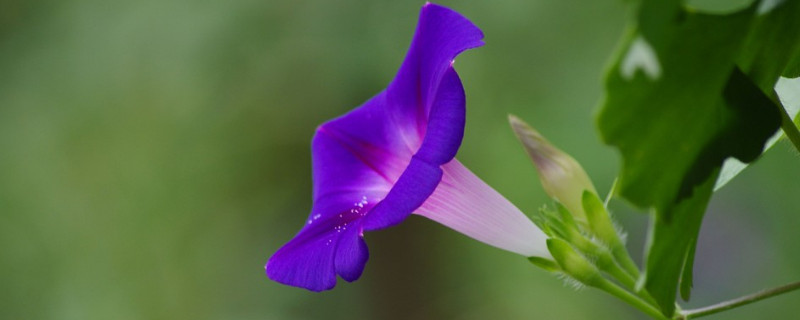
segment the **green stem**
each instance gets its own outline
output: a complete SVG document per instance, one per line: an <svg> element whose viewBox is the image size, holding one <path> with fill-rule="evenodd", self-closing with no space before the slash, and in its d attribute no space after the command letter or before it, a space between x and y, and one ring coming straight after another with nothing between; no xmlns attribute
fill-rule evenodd
<svg viewBox="0 0 800 320"><path fill-rule="evenodd" d="M615 284L607 280L603 279L597 286L599 288L613 295L650 316L655 319L662 320L670 320L663 315L660 311L640 298L621 288Z"/></svg>
<svg viewBox="0 0 800 320"><path fill-rule="evenodd" d="M612 253L615 259L629 275L635 279L639 277L639 268L632 259L627 251L626 247L621 243L620 243L612 247ZM607 208L610 201L613 197L615 192L618 185L618 178L615 178L609 191L604 202L604 207Z"/></svg>
<svg viewBox="0 0 800 320"><path fill-rule="evenodd" d="M796 282L771 289L765 290L752 294L713 305L697 309L687 310L677 317L678 320L699 318L705 316L710 315L745 305L778 295L800 289L800 281Z"/></svg>
<svg viewBox="0 0 800 320"><path fill-rule="evenodd" d="M626 288L642 299L646 302L652 305L657 305L656 301L652 297L646 290L637 290L636 285L636 280L639 276L638 269L635 269L635 275L628 272L615 261L613 257L609 257L605 258L601 257L598 261L598 267L610 275ZM603 265L600 265L600 261L604 261Z"/></svg>
<svg viewBox="0 0 800 320"><path fill-rule="evenodd" d="M794 123L796 127L800 127L800 116L796 116L798 117L795 117Z"/></svg>
<svg viewBox="0 0 800 320"><path fill-rule="evenodd" d="M784 133L786 135L797 150L800 151L800 131L791 118L791 117L786 110L781 104L778 104L778 109L780 109L781 119L781 126ZM800 117L797 118L800 119Z"/></svg>

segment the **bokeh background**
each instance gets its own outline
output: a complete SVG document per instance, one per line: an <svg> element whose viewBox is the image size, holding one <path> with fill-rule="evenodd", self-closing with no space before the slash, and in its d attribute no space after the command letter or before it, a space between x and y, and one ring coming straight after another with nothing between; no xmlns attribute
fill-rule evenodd
<svg viewBox="0 0 800 320"><path fill-rule="evenodd" d="M358 105L386 86L399 66L411 38L422 1L141 0L137 1L64 0L0 0L0 319L644 319L642 315L608 295L591 289L577 291L518 256L489 247L415 215L396 228L367 234L371 257L361 280L318 294L270 282L263 273L266 259L301 228L311 206L310 140L317 125ZM461 55L456 65L466 88L468 103L467 131L458 158L527 213L547 203L534 170L506 124L507 113L518 114L583 163L601 193L607 192L619 167L617 153L600 142L592 118L602 94L602 72L624 28L628 7L621 1L441 1L473 20L486 33L486 46ZM800 278L799 157L784 141L716 195L711 204L699 242L692 306L701 306ZM722 314L714 319L790 318L800 313L798 292ZM617 200L611 206L629 234L629 248L640 260L648 217Z"/></svg>

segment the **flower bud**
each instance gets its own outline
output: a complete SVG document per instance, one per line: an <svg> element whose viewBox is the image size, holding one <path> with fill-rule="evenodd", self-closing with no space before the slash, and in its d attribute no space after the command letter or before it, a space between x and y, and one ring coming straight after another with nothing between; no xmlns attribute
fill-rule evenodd
<svg viewBox="0 0 800 320"><path fill-rule="evenodd" d="M576 251L570 244L563 240L555 238L547 239L547 245L551 254L561 268L564 273L578 281L586 285L595 287L599 285L604 279L597 267Z"/></svg>
<svg viewBox="0 0 800 320"><path fill-rule="evenodd" d="M509 114L509 121L512 128L536 166L543 188L548 195L564 205L580 222L586 222L586 217L582 204L582 195L585 190L596 194L596 190L585 171L575 159L551 144L540 134L524 122L515 116Z"/></svg>
<svg viewBox="0 0 800 320"><path fill-rule="evenodd" d="M640 271L629 254L620 235L619 231L615 228L610 216L604 205L596 194L589 191L584 191L582 198L583 207L587 216L588 224L593 234L609 248L614 258L627 272L637 278Z"/></svg>
<svg viewBox="0 0 800 320"><path fill-rule="evenodd" d="M610 247L622 246L622 241L614 226L609 214L602 202L597 195L589 191L584 191L582 198L583 207L590 227L595 236Z"/></svg>

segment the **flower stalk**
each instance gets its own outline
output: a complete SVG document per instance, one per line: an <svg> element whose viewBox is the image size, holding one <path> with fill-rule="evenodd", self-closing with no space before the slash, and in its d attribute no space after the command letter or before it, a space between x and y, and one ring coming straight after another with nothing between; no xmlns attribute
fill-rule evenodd
<svg viewBox="0 0 800 320"><path fill-rule="evenodd" d="M670 320L665 316L653 305L610 282L604 279L599 288L611 294L655 319L662 320Z"/></svg>
<svg viewBox="0 0 800 320"><path fill-rule="evenodd" d="M647 314L655 319L664 320L668 320L653 304L640 297L637 296L622 288L605 278L598 267L601 264L592 262L587 259L582 254L575 251L572 245L562 239L552 238L547 240L548 247L552 255L560 267L563 273L585 285L603 290L611 294ZM617 269L624 279L627 275L621 269Z"/></svg>
<svg viewBox="0 0 800 320"><path fill-rule="evenodd" d="M713 305L701 308L688 310L684 311L676 316L674 320L683 320L694 319L714 314L756 302L768 298L800 289L800 281L765 290L755 293Z"/></svg>

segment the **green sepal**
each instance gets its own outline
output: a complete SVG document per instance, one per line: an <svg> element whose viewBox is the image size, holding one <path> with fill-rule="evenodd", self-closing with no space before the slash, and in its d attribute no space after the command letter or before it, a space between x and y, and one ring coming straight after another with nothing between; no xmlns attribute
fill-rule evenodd
<svg viewBox="0 0 800 320"><path fill-rule="evenodd" d="M552 272L557 272L562 271L560 267L556 262L549 259L533 256L535 257L528 257L528 260L533 264L547 271Z"/></svg>
<svg viewBox="0 0 800 320"><path fill-rule="evenodd" d="M604 279L598 268L579 253L568 243L562 239L552 238L547 240L547 245L551 254L565 274L588 286L596 287L600 285Z"/></svg>
<svg viewBox="0 0 800 320"><path fill-rule="evenodd" d="M582 202L589 226L592 231L600 240L604 242L610 247L622 246L622 241L614 226L609 214L602 202L596 194L586 190L582 196Z"/></svg>

